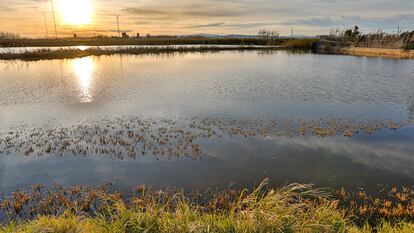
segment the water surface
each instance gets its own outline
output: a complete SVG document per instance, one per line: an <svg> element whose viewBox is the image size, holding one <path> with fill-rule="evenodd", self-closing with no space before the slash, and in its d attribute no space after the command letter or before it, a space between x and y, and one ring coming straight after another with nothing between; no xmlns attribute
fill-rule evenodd
<svg viewBox="0 0 414 233"><path fill-rule="evenodd" d="M400 130L383 129L372 134L361 133L350 138L339 135L323 138L310 135L289 137L272 135L263 137L228 136L197 139L194 143L199 144L203 152L202 158L170 158L148 154L134 159L120 160L114 157L90 155L83 156L63 155L26 156L21 153L2 154L0 158L0 189L4 192L33 183L73 185L81 184L92 185L111 183L116 187L127 190L135 185L144 183L155 187L220 188L233 184L239 187L256 184L266 177L271 178L272 184L277 185L293 182L312 183L322 187L364 187L374 189L378 184L395 185L414 185L414 129L412 124L414 109L414 61L346 56L336 56L298 53L254 51L236 52L225 52L158 55L122 55L91 57L69 60L56 60L29 62L17 61L0 61L0 126L3 140L17 125L41 130L87 124L88 120L98 124L104 119L127 119L131 117L146 119L171 119L183 125L190 124L193 118L217 118L271 121L336 119L356 122L387 121L406 122Z"/></svg>

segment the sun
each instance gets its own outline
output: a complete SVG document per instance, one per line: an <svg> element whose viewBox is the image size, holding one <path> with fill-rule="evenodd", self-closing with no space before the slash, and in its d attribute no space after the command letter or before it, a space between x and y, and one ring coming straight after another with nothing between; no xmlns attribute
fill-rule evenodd
<svg viewBox="0 0 414 233"><path fill-rule="evenodd" d="M63 19L66 24L75 25L86 25L91 24L92 12L92 4L90 0L59 0L59 8L62 14Z"/></svg>

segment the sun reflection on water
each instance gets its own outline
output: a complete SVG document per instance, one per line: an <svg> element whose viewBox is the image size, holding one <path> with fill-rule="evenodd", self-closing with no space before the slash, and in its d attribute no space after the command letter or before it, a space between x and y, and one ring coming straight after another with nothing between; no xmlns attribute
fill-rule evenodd
<svg viewBox="0 0 414 233"><path fill-rule="evenodd" d="M77 59L72 61L72 68L75 73L78 80L79 85L80 89L80 93L79 98L80 98L80 102L85 103L90 103L94 100L93 99L91 84L92 79L94 70L94 63L91 57L84 57L86 58Z"/></svg>

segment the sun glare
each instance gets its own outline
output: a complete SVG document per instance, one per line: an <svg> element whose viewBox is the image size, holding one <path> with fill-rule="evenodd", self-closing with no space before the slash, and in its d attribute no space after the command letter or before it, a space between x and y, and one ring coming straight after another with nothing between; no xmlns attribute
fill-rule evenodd
<svg viewBox="0 0 414 233"><path fill-rule="evenodd" d="M62 14L63 19L66 24L75 25L86 25L91 23L92 13L92 4L90 0L60 0L59 2L60 10Z"/></svg>
<svg viewBox="0 0 414 233"><path fill-rule="evenodd" d="M72 61L72 66L73 70L75 73L79 83L80 91L80 96L79 96L82 103L89 103L93 101L93 98L91 88L91 83L94 70L94 63L91 57L84 57L86 58L77 59Z"/></svg>

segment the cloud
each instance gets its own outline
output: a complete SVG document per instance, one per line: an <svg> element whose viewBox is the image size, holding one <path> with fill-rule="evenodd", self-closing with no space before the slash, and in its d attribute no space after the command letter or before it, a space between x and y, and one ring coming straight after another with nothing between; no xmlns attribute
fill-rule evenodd
<svg viewBox="0 0 414 233"><path fill-rule="evenodd" d="M347 27L355 25L360 25L362 29L366 31L380 27L392 32L398 25L407 30L414 30L414 22L413 18L414 6L414 0L311 0L194 0L159 0L155 1L149 0L130 1L126 0L91 0L95 3L94 28L110 32L117 27L113 15L121 15L121 25L123 29L145 33L187 34L192 33L213 33L246 34L256 33L258 29L265 27L278 31L282 34L290 34L290 28L294 25L296 33L314 35L328 33L330 27ZM4 31L17 31L27 34L38 33L45 30L35 24L41 25L43 16L40 10L44 9L48 15L48 19L52 18L49 0L0 0L0 23ZM59 19L60 13L56 12Z"/></svg>
<svg viewBox="0 0 414 233"><path fill-rule="evenodd" d="M222 22L218 22L220 23L201 24L197 24L188 26L188 27L193 28L226 28L231 29L250 28L263 27L269 25L271 25L271 23L245 23L233 24L229 24Z"/></svg>
<svg viewBox="0 0 414 233"><path fill-rule="evenodd" d="M133 7L125 7L122 11L126 13L141 17L157 17L162 16L176 18L182 17L189 18L221 17L240 17L249 13L244 9L239 9L235 8L231 9L226 7L221 7L221 4L215 5L194 4L189 5L185 5L181 7L177 7L161 6L157 7L153 6Z"/></svg>
<svg viewBox="0 0 414 233"><path fill-rule="evenodd" d="M295 19L281 22L280 24L285 25L299 25L321 27L346 26L358 25L362 27L369 28L379 28L377 27L386 28L395 28L398 26L409 27L414 25L414 15L399 15L391 17L363 17L359 16L347 17L321 17L302 19Z"/></svg>
<svg viewBox="0 0 414 233"><path fill-rule="evenodd" d="M0 5L0 11L10 11L14 9L3 5Z"/></svg>

